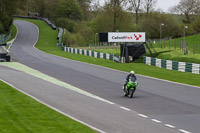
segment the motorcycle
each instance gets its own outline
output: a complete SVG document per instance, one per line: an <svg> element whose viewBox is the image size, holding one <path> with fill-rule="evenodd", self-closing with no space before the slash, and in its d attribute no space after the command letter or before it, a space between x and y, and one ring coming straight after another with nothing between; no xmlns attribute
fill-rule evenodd
<svg viewBox="0 0 200 133"><path fill-rule="evenodd" d="M130 78L124 89L124 95L125 97L129 96L127 97L132 98L138 84L138 83L135 79L135 78L130 79L132 78Z"/></svg>

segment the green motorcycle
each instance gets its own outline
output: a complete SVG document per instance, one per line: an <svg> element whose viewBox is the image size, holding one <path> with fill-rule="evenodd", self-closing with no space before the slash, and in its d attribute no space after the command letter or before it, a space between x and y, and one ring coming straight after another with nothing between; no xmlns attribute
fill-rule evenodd
<svg viewBox="0 0 200 133"><path fill-rule="evenodd" d="M127 97L132 98L138 84L138 83L133 77L131 80L130 78L127 84L124 89L124 96L126 97L129 96Z"/></svg>

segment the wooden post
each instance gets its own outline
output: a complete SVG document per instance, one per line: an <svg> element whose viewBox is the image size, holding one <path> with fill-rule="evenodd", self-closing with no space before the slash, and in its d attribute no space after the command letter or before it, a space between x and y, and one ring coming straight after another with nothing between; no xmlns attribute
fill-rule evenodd
<svg viewBox="0 0 200 133"><path fill-rule="evenodd" d="M161 46L161 42L159 40L159 46L157 47L162 48Z"/></svg>
<svg viewBox="0 0 200 133"><path fill-rule="evenodd" d="M195 45L193 43L193 55L195 55Z"/></svg>
<svg viewBox="0 0 200 133"><path fill-rule="evenodd" d="M184 41L182 41L182 52L184 48L183 49L183 45Z"/></svg>
<svg viewBox="0 0 200 133"><path fill-rule="evenodd" d="M189 51L188 50L188 44L186 44L186 54L187 56Z"/></svg>
<svg viewBox="0 0 200 133"><path fill-rule="evenodd" d="M165 42L165 38L164 40L164 49L166 44Z"/></svg>
<svg viewBox="0 0 200 133"><path fill-rule="evenodd" d="M174 49L176 49L176 40L174 40Z"/></svg>

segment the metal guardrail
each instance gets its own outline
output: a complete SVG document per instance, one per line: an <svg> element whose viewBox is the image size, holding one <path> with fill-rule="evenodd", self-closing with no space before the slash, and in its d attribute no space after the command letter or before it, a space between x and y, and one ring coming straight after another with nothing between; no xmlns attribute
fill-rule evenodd
<svg viewBox="0 0 200 133"><path fill-rule="evenodd" d="M2 44L6 42L10 39L11 35L10 33L8 36L4 38L4 35L0 35L0 44Z"/></svg>
<svg viewBox="0 0 200 133"><path fill-rule="evenodd" d="M14 17L22 18L29 19L35 19L42 20L48 24L53 30L56 30L57 28L51 21L46 18L38 17L23 16L19 16L15 15ZM57 37L58 43L55 45L60 46L61 44L61 42L63 33L63 29L62 28L58 28L59 32Z"/></svg>
<svg viewBox="0 0 200 133"><path fill-rule="evenodd" d="M14 17L20 18L31 19L36 19L45 21L53 30L56 30L57 28L51 21L46 18L38 17L22 16L19 16L15 15Z"/></svg>
<svg viewBox="0 0 200 133"><path fill-rule="evenodd" d="M60 46L62 42L60 41L62 41L63 29L62 28L58 28L58 32L59 30L57 38L58 42L58 43L55 45Z"/></svg>
<svg viewBox="0 0 200 133"><path fill-rule="evenodd" d="M0 62L10 62L10 56L7 49L6 50L5 46L1 45L0 48Z"/></svg>

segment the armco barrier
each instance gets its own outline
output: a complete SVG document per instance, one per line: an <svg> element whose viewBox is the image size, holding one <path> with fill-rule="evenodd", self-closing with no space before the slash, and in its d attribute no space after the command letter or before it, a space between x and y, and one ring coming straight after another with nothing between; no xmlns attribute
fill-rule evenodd
<svg viewBox="0 0 200 133"><path fill-rule="evenodd" d="M72 48L64 46L62 46L62 50L66 52L77 54L85 55L86 56L90 56L95 58L99 58L115 61L121 63L122 63L122 58L120 57L118 57L112 54L104 53L97 52L88 50L80 49Z"/></svg>
<svg viewBox="0 0 200 133"><path fill-rule="evenodd" d="M21 18L30 19L34 19L43 20L43 21L47 23L45 24L47 24L54 30L56 30L57 29L55 25L49 20L47 18L37 17L23 16L16 16L16 14L14 17ZM58 28L58 32L59 30L57 38L58 42L56 45L59 46L61 45L61 39L62 41L61 37L62 39L63 29L62 28Z"/></svg>
<svg viewBox="0 0 200 133"><path fill-rule="evenodd" d="M0 48L0 62L10 62L10 56L8 50L4 47L6 46L1 45Z"/></svg>
<svg viewBox="0 0 200 133"><path fill-rule="evenodd" d="M200 74L200 64L191 63L181 62L173 61L169 60L159 59L156 58L143 56L143 63L146 64L158 67L167 69L172 70L174 70L184 72L188 72L196 74Z"/></svg>
<svg viewBox="0 0 200 133"><path fill-rule="evenodd" d="M4 38L2 36L2 39L0 35L0 44L2 44L6 42L10 39L11 35L10 33L9 35Z"/></svg>
<svg viewBox="0 0 200 133"><path fill-rule="evenodd" d="M57 46L60 46L62 42L60 41L62 41L63 29L62 28L58 28L58 34L57 39L58 41Z"/></svg>
<svg viewBox="0 0 200 133"><path fill-rule="evenodd" d="M19 16L15 15L14 17L20 18L31 19L36 19L45 21L53 30L56 30L56 26L49 20L46 18L39 17L35 18L37 17L24 16Z"/></svg>

